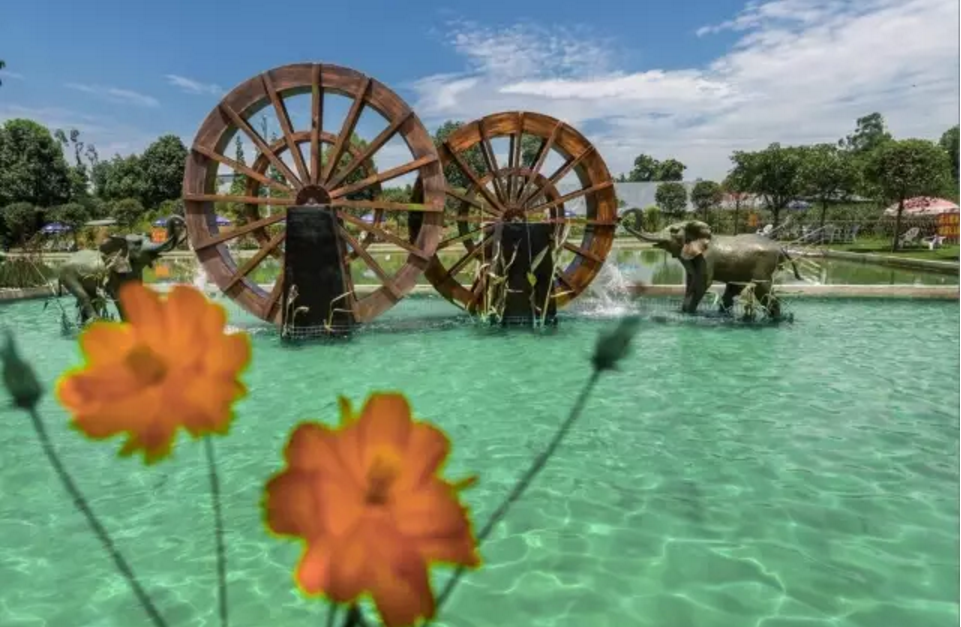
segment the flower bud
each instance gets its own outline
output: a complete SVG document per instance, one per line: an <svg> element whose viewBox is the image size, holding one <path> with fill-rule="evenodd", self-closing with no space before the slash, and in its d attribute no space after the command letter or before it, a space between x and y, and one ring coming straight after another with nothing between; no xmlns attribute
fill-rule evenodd
<svg viewBox="0 0 961 627"><path fill-rule="evenodd" d="M592 361L595 369L600 371L616 369L616 364L628 354L631 340L638 330L640 325L640 317L636 315L630 315L621 319L617 327L610 331L602 333L598 339Z"/></svg>
<svg viewBox="0 0 961 627"><path fill-rule="evenodd" d="M3 366L2 377L4 386L12 397L14 405L23 409L31 409L35 407L42 394L42 389L31 366L18 355L12 332L8 328L5 332L5 343L0 350L0 362Z"/></svg>

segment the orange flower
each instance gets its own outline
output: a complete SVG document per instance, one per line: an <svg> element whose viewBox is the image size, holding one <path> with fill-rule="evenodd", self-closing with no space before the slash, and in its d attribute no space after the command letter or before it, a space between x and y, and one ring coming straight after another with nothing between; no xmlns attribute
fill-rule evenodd
<svg viewBox="0 0 961 627"><path fill-rule="evenodd" d="M337 431L319 423L304 423L295 428L285 450L286 468L267 483L264 505L267 528L276 534L301 538L306 545L294 579L306 594L325 594L336 603L352 603L364 594L371 594L386 627L412 625L420 617L433 618L435 603L427 572L432 562L476 567L481 565L467 509L459 503L458 492L473 483L473 478L454 484L438 476L451 448L447 435L431 424L412 420L410 405L402 394L381 393L370 396L358 417L353 414L349 401L341 397L341 426Z"/></svg>
<svg viewBox="0 0 961 627"><path fill-rule="evenodd" d="M215 433L226 434L232 417L232 404L247 392L237 377L250 360L249 337L244 333L224 334L226 315L224 308L209 302L198 290L184 286L175 286L166 298L138 283L127 283L120 290L120 302L127 316L127 322L95 322L85 329L79 340L86 364L66 373L58 383L57 396L73 417L73 426L92 439L104 439L124 432L129 435L119 454L125 457L142 450L145 462L151 464L169 455L178 427L183 427L194 437Z"/></svg>

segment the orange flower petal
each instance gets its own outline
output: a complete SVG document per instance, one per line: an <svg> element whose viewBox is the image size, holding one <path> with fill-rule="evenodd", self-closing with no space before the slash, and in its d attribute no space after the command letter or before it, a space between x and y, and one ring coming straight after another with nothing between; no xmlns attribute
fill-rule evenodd
<svg viewBox="0 0 961 627"><path fill-rule="evenodd" d="M169 292L163 307L166 321L166 340L164 346L164 354L173 361L181 363L190 363L206 353L214 352L211 345L218 332L222 332L223 325L216 329L207 329L203 322L208 310L212 306L203 294L194 288L177 285Z"/></svg>
<svg viewBox="0 0 961 627"><path fill-rule="evenodd" d="M157 352L163 352L167 333L166 317L160 295L155 291L137 282L127 282L120 289L119 298L127 318L127 322L135 328L138 336Z"/></svg>
<svg viewBox="0 0 961 627"><path fill-rule="evenodd" d="M136 430L131 430L130 437L120 450L120 455L126 457L138 452L142 452L146 464L150 465L168 456L171 452L176 430L176 424L171 421L153 420Z"/></svg>
<svg viewBox="0 0 961 627"><path fill-rule="evenodd" d="M350 474L340 455L340 450L337 433L320 423L314 422L305 422L298 425L292 433L285 449L285 459L292 469L315 472L328 479L346 481L360 491L362 477Z"/></svg>
<svg viewBox="0 0 961 627"><path fill-rule="evenodd" d="M427 563L439 563L462 566L468 568L478 568L481 564L481 560L477 550L477 544L472 534L457 534L451 537L437 537L425 539L417 539L413 544Z"/></svg>
<svg viewBox="0 0 961 627"><path fill-rule="evenodd" d="M375 456L385 450L391 451L403 459L407 447L412 424L410 405L405 397L398 393L375 393L368 398L363 408L358 422L361 458L364 468L369 468Z"/></svg>
<svg viewBox="0 0 961 627"><path fill-rule="evenodd" d="M338 539L331 556L327 593L335 603L347 603L355 601L372 584L374 572L373 560L383 558L376 551L379 539L368 524L357 525L347 536Z"/></svg>
<svg viewBox="0 0 961 627"><path fill-rule="evenodd" d="M348 534L360 523L366 512L365 493L350 481L345 481L335 476L329 479L316 481L316 488L321 508L322 525L325 533L337 537Z"/></svg>
<svg viewBox="0 0 961 627"><path fill-rule="evenodd" d="M419 538L444 537L470 533L470 524L466 508L461 505L453 488L441 480L435 478L419 489L411 492L391 502L390 509L393 518L396 522L398 530L403 535L413 539Z"/></svg>
<svg viewBox="0 0 961 627"><path fill-rule="evenodd" d="M295 581L304 593L311 595L315 595L325 592L328 587L330 576L330 555L328 543L317 540L311 540L302 556L295 575Z"/></svg>
<svg viewBox="0 0 961 627"><path fill-rule="evenodd" d="M435 602L427 574L427 564L417 551L404 543L402 538L393 538L387 537L393 541L394 550L389 562L380 564L370 589L371 595L385 627L401 627L413 625L421 618L433 618L435 611Z"/></svg>
<svg viewBox="0 0 961 627"><path fill-rule="evenodd" d="M81 334L79 338L80 348L86 359L88 366L97 366L113 364L121 362L136 343L136 339L129 326L125 324L117 322L97 321L87 327Z"/></svg>
<svg viewBox="0 0 961 627"><path fill-rule="evenodd" d="M412 426L409 436L403 471L395 487L397 497L421 486L440 470L450 452L451 444L445 433L433 425L422 422L415 422Z"/></svg>
<svg viewBox="0 0 961 627"><path fill-rule="evenodd" d="M129 370L120 364L68 371L57 383L57 395L62 404L71 412L84 412L102 404L131 396L139 390L139 386Z"/></svg>
<svg viewBox="0 0 961 627"><path fill-rule="evenodd" d="M248 364L251 358L251 347L250 338L247 333L233 333L228 335L221 336L213 348L206 353L206 368L209 372L229 374L236 377Z"/></svg>
<svg viewBox="0 0 961 627"><path fill-rule="evenodd" d="M265 522L269 529L276 534L298 536L309 540L319 537L323 531L320 521L320 510L311 474L288 470L271 478L266 485L263 505Z"/></svg>

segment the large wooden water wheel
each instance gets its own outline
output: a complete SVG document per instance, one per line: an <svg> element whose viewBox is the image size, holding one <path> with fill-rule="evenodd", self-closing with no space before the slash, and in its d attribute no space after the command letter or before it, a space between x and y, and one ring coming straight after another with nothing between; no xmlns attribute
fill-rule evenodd
<svg viewBox="0 0 961 627"><path fill-rule="evenodd" d="M293 64L270 70L235 87L208 115L193 141L184 176L184 195L189 242L208 276L225 294L262 320L280 322L283 269L270 291L255 283L251 274L269 257L284 262L285 206L315 205L335 211L339 233L347 248L342 262L349 279L350 263L360 259L380 286L366 294L350 293L346 300L357 322L365 322L379 315L411 291L433 255L441 238L444 180L438 153L428 132L407 104L385 85L354 70L329 64ZM423 192L419 203L390 202L382 197L381 183L414 173ZM401 137L411 157L400 165L378 173L372 164L379 151L393 138ZM408 253L404 264L392 272L385 270L366 249L375 241L393 244ZM339 129L324 129L325 94L350 97L351 104ZM381 115L385 127L365 145L357 146L352 140L365 107ZM222 165L247 178L244 195L225 195L218 190L217 175ZM296 130L285 101L301 94L310 94L310 111L308 128ZM238 132L260 152L250 167L224 155ZM265 108L272 108L283 136L272 142L256 130L251 118ZM242 206L242 216L235 228L220 230L214 204ZM417 212L421 225L415 237L405 232L408 220L400 220L390 229L383 222L389 212ZM244 259L236 259L228 244L252 237L260 247Z"/></svg>
<svg viewBox="0 0 961 627"><path fill-rule="evenodd" d="M529 112L506 112L490 115L465 125L454 132L440 145L440 155L448 175L445 192L448 199L444 222L456 224L456 234L449 233L440 243L425 274L438 291L451 302L469 311L477 311L486 285L486 262L493 252L497 225L507 222L546 223L555 225L553 257L561 262L554 275L551 295L558 307L565 305L584 291L599 272L611 248L616 229L617 203L613 182L604 160L588 140L571 126L550 116ZM507 139L506 155L498 159L492 143L501 138ZM579 243L571 242L567 235L576 224L584 228ZM567 205L583 197L582 212L569 212ZM414 198L420 199L427 187L418 181ZM467 187L454 187L456 172L463 174L459 178ZM552 172L546 168L550 161L559 162Z"/></svg>

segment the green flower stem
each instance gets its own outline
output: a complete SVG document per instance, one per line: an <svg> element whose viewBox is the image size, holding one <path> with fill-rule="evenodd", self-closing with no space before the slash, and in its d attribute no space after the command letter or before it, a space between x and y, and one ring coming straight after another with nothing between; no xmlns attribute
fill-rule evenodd
<svg viewBox="0 0 961 627"><path fill-rule="evenodd" d="M339 610L339 606L332 602L331 602L328 609L326 625L328 627L334 627Z"/></svg>
<svg viewBox="0 0 961 627"><path fill-rule="evenodd" d="M351 605L346 615L343 627L366 627L367 624L360 609L359 605L355 603L356 604Z"/></svg>
<svg viewBox="0 0 961 627"><path fill-rule="evenodd" d="M604 369L595 368L579 395L568 416L557 431L549 444L538 456L527 471L519 480L511 492L501 504L478 534L478 546L489 536L496 524L500 522L514 503L519 500L526 490L556 451L563 439L580 416L587 401ZM461 566L457 568L438 597L436 603L437 611L448 598L466 571L465 567ZM427 627L432 623L428 620L423 623L423 627Z"/></svg>
<svg viewBox="0 0 961 627"><path fill-rule="evenodd" d="M221 627L228 627L228 609L226 573L227 569L223 522L221 504L219 479L211 436L203 437L208 466L212 503L215 521L215 537L217 561L219 613Z"/></svg>
<svg viewBox="0 0 961 627"><path fill-rule="evenodd" d="M89 505L58 457L42 420L35 407L30 407L28 411L45 454L74 503L84 516L100 542L124 577L155 627L167 627L167 624L138 581L134 573L113 542L106 530L96 517Z"/></svg>

